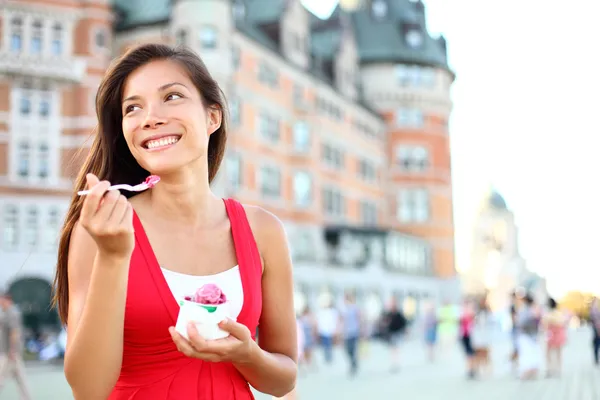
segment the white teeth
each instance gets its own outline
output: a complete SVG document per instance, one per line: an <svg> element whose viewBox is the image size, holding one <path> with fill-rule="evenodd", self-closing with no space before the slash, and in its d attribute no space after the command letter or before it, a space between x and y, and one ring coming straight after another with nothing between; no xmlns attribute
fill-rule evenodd
<svg viewBox="0 0 600 400"><path fill-rule="evenodd" d="M170 136L168 137L155 140L151 140L146 143L146 146L148 149L152 149L169 145L176 143L179 139L179 138L174 136Z"/></svg>

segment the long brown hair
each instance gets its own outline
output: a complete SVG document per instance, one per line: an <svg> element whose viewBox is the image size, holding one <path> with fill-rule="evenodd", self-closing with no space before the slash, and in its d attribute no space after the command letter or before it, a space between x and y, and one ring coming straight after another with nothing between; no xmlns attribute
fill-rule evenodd
<svg viewBox="0 0 600 400"><path fill-rule="evenodd" d="M101 179L110 181L112 184L127 183L135 184L143 181L150 173L139 165L131 153L124 138L122 130L122 113L121 106L124 84L128 76L136 69L152 61L159 60L171 60L178 63L186 69L192 81L199 92L205 107L219 108L223 114L221 126L210 136L207 155L210 183L217 173L223 158L227 138L226 109L225 97L217 82L211 76L202 60L193 52L184 48L174 48L159 44L146 44L132 49L113 62L106 73L99 87L96 97L96 111L98 122L93 143L76 179L75 189L60 237L56 272L53 285L54 289L53 306L57 307L60 318L64 325L67 321L69 300L68 289L68 260L70 239L75 223L79 220L84 198L76 195L77 191L85 189L87 173L93 173Z"/></svg>

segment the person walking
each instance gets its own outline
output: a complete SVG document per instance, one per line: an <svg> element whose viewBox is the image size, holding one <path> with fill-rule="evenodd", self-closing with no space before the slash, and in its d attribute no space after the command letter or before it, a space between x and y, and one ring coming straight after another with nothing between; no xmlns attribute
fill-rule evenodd
<svg viewBox="0 0 600 400"><path fill-rule="evenodd" d="M592 344L593 350L594 361L596 366L600 366L600 299L595 297L592 301L590 312L590 319L592 328L593 338Z"/></svg>
<svg viewBox="0 0 600 400"><path fill-rule="evenodd" d="M322 308L318 309L316 317L317 321L317 329L320 343L324 353L324 357L326 364L333 364L333 350L337 335L339 334L341 319L340 315L337 309L335 308L333 299L328 299Z"/></svg>
<svg viewBox="0 0 600 400"><path fill-rule="evenodd" d="M31 400L31 394L27 383L24 363L22 358L23 344L23 331L21 314L18 309L13 303L9 294L1 292L0 297L0 391L1 391L8 377L12 376L16 381L22 400Z"/></svg>
<svg viewBox="0 0 600 400"><path fill-rule="evenodd" d="M540 316L538 315L533 297L527 293L522 300L522 303L518 310L517 319L517 327L519 359L519 375L521 379L526 380L535 379L539 372L541 365L541 351L538 339L540 320Z"/></svg>
<svg viewBox="0 0 600 400"><path fill-rule="evenodd" d="M345 350L349 360L350 366L349 374L351 377L355 376L358 371L358 347L361 335L362 327L362 318L360 310L356 303L355 296L349 293L345 297L345 305L342 316L342 321Z"/></svg>
<svg viewBox="0 0 600 400"><path fill-rule="evenodd" d="M435 306L433 303L429 303L426 308L424 316L423 326L425 343L427 347L429 361L433 362L435 358L435 350L437 342L438 330L438 318Z"/></svg>
<svg viewBox="0 0 600 400"><path fill-rule="evenodd" d="M543 325L546 332L547 338L546 358L547 362L547 376L560 375L562 363L562 349L566 341L566 326L568 322L568 319L563 311L559 309L557 303L553 298L549 298L548 303L548 312L543 319Z"/></svg>
<svg viewBox="0 0 600 400"><path fill-rule="evenodd" d="M399 351L400 344L405 334L408 323L406 318L398 306L396 298L392 297L389 304L389 309L383 316L382 322L385 336L389 345L390 351L391 365L390 369L392 373L398 372L400 368Z"/></svg>

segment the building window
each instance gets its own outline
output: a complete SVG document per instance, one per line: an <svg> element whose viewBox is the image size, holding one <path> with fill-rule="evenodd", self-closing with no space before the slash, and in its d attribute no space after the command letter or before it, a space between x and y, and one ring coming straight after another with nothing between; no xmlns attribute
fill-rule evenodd
<svg viewBox="0 0 600 400"><path fill-rule="evenodd" d="M294 194L295 202L296 206L301 207L307 207L311 204L312 200L312 181L311 177L309 173L304 171L297 171L294 175Z"/></svg>
<svg viewBox="0 0 600 400"><path fill-rule="evenodd" d="M49 167L50 169L49 160L49 147L45 142L39 145L38 168L38 176L43 179L49 177Z"/></svg>
<svg viewBox="0 0 600 400"><path fill-rule="evenodd" d="M61 23L56 23L53 27L52 32L51 51L53 55L57 56L62 54L63 48L62 50L63 38L63 29Z"/></svg>
<svg viewBox="0 0 600 400"><path fill-rule="evenodd" d="M58 241L58 237L60 233L61 221L59 212L57 208L50 208L48 215L47 224L44 231L45 233L45 243L48 249L53 250L56 248Z"/></svg>
<svg viewBox="0 0 600 400"><path fill-rule="evenodd" d="M366 160L360 160L358 164L358 175L361 179L369 182L373 182L377 180L377 170L375 166L370 161Z"/></svg>
<svg viewBox="0 0 600 400"><path fill-rule="evenodd" d="M270 116L265 113L261 113L259 116L259 132L262 137L270 142L277 143L280 138L280 125L278 119Z"/></svg>
<svg viewBox="0 0 600 400"><path fill-rule="evenodd" d="M28 94L24 94L20 99L19 110L21 115L26 116L30 114L31 112L31 100L29 95Z"/></svg>
<svg viewBox="0 0 600 400"><path fill-rule="evenodd" d="M175 37L176 45L181 46L186 46L188 41L187 38L187 31L184 29L179 29L175 35Z"/></svg>
<svg viewBox="0 0 600 400"><path fill-rule="evenodd" d="M401 190L398 194L397 203L397 217L401 222L412 223L421 223L429 220L430 212L430 203L429 194L426 189L407 189Z"/></svg>
<svg viewBox="0 0 600 400"><path fill-rule="evenodd" d="M31 41L30 52L34 54L40 54L42 51L42 36L43 26L41 21L38 20L33 22L32 29L32 36Z"/></svg>
<svg viewBox="0 0 600 400"><path fill-rule="evenodd" d="M30 146L28 142L21 142L19 145L17 154L18 158L18 175L23 178L29 176L30 172L30 165L31 161L30 152Z"/></svg>
<svg viewBox="0 0 600 400"><path fill-rule="evenodd" d="M322 193L323 201L323 207L326 214L333 216L338 216L340 217L345 215L345 208L346 210L345 200L340 190L329 188L324 188Z"/></svg>
<svg viewBox="0 0 600 400"><path fill-rule="evenodd" d="M236 191L240 189L243 183L243 175L241 155L234 153L227 155L226 164L227 178L229 187L233 190Z"/></svg>
<svg viewBox="0 0 600 400"><path fill-rule="evenodd" d="M39 229L38 218L38 210L33 206L28 208L26 216L25 235L25 242L28 247L32 247L38 245L38 233Z"/></svg>
<svg viewBox="0 0 600 400"><path fill-rule="evenodd" d="M293 90L293 101L296 106L302 105L304 101L304 92L303 87L297 84L295 84Z"/></svg>
<svg viewBox="0 0 600 400"><path fill-rule="evenodd" d="M377 208L376 204L370 201L361 201L360 206L360 219L362 224L367 225L376 225L378 218L377 212Z"/></svg>
<svg viewBox="0 0 600 400"><path fill-rule="evenodd" d="M10 50L14 52L19 52L22 50L23 30L23 22L21 18L16 17L11 20Z"/></svg>
<svg viewBox="0 0 600 400"><path fill-rule="evenodd" d="M345 156L343 151L331 145L327 144L323 144L322 151L322 158L325 163L334 168L339 169L343 169L345 162Z"/></svg>
<svg viewBox="0 0 600 400"><path fill-rule="evenodd" d="M238 70L240 66L241 60L241 51L239 47L240 46L234 45L231 50L232 64L234 70Z"/></svg>
<svg viewBox="0 0 600 400"><path fill-rule="evenodd" d="M272 87L277 87L279 78L277 71L265 62L263 61L259 63L258 76L259 81L268 85Z"/></svg>
<svg viewBox="0 0 600 400"><path fill-rule="evenodd" d="M39 113L41 117L48 117L50 113L50 103L48 99L44 98L42 98L39 105Z"/></svg>
<svg viewBox="0 0 600 400"><path fill-rule="evenodd" d="M243 1L244 0L235 0L232 6L232 11L233 17L235 21L241 21L245 18L246 14L246 7Z"/></svg>
<svg viewBox="0 0 600 400"><path fill-rule="evenodd" d="M103 29L99 30L95 33L95 43L96 47L100 49L103 49L107 48L108 44L107 36L106 32Z"/></svg>
<svg viewBox="0 0 600 400"><path fill-rule="evenodd" d="M230 113L230 117L231 123L235 126L236 126L240 125L242 120L241 115L241 100L237 97L233 97L229 102Z"/></svg>
<svg viewBox="0 0 600 400"><path fill-rule="evenodd" d="M386 17L387 15L388 10L388 6L385 0L373 0L371 5L371 9L373 16L377 19L382 19Z"/></svg>
<svg viewBox="0 0 600 400"><path fill-rule="evenodd" d="M294 151L299 152L308 152L310 149L310 132L309 127L307 123L303 121L297 121L294 125L293 131Z"/></svg>
<svg viewBox="0 0 600 400"><path fill-rule="evenodd" d="M424 36L422 32L418 29L416 28L411 28L406 31L405 38L406 43L412 48L418 48L422 46L424 41Z"/></svg>
<svg viewBox="0 0 600 400"><path fill-rule="evenodd" d="M259 174L260 190L262 195L266 197L271 197L275 198L280 197L281 193L281 172L278 167L270 166L264 166L259 169L260 176Z"/></svg>
<svg viewBox="0 0 600 400"><path fill-rule="evenodd" d="M3 221L4 219L3 228L3 247L7 250L11 250L15 249L18 245L19 228L18 217L18 207L11 205L5 205L4 209Z"/></svg>
<svg viewBox="0 0 600 400"><path fill-rule="evenodd" d="M396 157L396 162L403 170L413 172L424 172L430 167L429 153L426 148L419 146L401 146L397 148Z"/></svg>
<svg viewBox="0 0 600 400"><path fill-rule="evenodd" d="M396 122L398 126L405 127L409 127L418 128L424 126L424 118L423 114L421 110L415 109L399 108L396 113Z"/></svg>
<svg viewBox="0 0 600 400"><path fill-rule="evenodd" d="M209 26L203 26L200 31L200 41L202 49L215 49L217 46L217 31L215 27Z"/></svg>

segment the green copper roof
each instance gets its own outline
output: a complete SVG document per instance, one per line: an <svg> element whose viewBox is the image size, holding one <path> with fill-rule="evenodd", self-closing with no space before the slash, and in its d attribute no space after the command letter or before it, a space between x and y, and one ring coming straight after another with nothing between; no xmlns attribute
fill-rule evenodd
<svg viewBox="0 0 600 400"><path fill-rule="evenodd" d="M117 12L118 16L116 27L117 30L125 30L131 28L165 22L170 19L172 0L113 0L113 5Z"/></svg>
<svg viewBox="0 0 600 400"><path fill-rule="evenodd" d="M435 39L430 36L427 30L424 12L424 6L421 1L405 0L378 0L387 3L387 14L380 19L375 16L369 7L364 7L351 14L360 56L362 63L383 62L414 63L436 66L448 69L445 41L443 38ZM405 39L404 33L408 26L421 30L423 37L423 41L420 47L410 47Z"/></svg>

